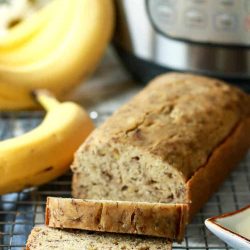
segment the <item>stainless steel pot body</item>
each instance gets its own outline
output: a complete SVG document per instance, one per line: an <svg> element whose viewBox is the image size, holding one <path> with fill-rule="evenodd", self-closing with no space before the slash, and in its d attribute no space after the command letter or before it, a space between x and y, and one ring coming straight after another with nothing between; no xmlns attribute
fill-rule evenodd
<svg viewBox="0 0 250 250"><path fill-rule="evenodd" d="M117 8L117 26L115 39L115 43L118 47L142 60L153 63L160 66L171 70L195 72L229 79L250 80L250 0L116 0Z"/></svg>

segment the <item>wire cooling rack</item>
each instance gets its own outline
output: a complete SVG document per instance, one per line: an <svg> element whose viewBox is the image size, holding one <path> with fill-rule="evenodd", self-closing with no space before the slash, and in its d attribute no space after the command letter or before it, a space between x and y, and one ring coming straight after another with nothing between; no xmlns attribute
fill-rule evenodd
<svg viewBox="0 0 250 250"><path fill-rule="evenodd" d="M29 234L34 225L40 224L44 224L44 217L45 201L47 196L51 196L70 197L71 193L71 173L68 173L52 182L38 188L29 189L19 193L14 193L6 195L0 196L0 249L23 249ZM197 215L187 229L185 240L180 244L173 243L173 249L231 249L228 246L218 239L207 230L204 225L204 220L209 217L238 209L245 206L250 203L250 153L245 160L241 162L240 166L234 171L219 190L209 201L203 209ZM1 140L11 137L19 135L33 128L39 124L43 116L41 112L29 112L20 114L0 114L0 136ZM105 120L111 114L111 110L103 110L99 111L89 111L97 126Z"/></svg>

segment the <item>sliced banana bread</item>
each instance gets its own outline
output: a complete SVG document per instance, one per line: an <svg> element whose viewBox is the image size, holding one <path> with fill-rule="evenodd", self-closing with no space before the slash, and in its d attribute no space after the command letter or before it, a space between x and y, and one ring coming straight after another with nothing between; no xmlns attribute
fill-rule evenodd
<svg viewBox="0 0 250 250"><path fill-rule="evenodd" d="M101 200L127 201L157 203L186 203L189 207L189 220L200 209L229 173L237 164L247 151L250 145L250 97L238 89L230 86L219 80L205 77L186 74L167 74L159 77L154 80L130 101L113 114L110 118L91 134L76 153L72 169L74 173L73 180L73 196L77 198Z"/></svg>
<svg viewBox="0 0 250 250"><path fill-rule="evenodd" d="M175 204L154 203L142 202L111 201L97 200L88 200L64 198L48 197L46 207L46 225L58 228L67 228L91 230L122 233L139 234L154 236L158 236L181 240L184 235L184 230L186 222L187 212L187 205Z"/></svg>
<svg viewBox="0 0 250 250"><path fill-rule="evenodd" d="M172 250L171 243L163 239L157 238L147 238L138 236L133 236L114 234L95 233L91 232L83 231L79 232L73 231L69 231L54 229L43 226L38 226L34 228L29 236L26 246L26 250L50 250L54 249L67 250Z"/></svg>

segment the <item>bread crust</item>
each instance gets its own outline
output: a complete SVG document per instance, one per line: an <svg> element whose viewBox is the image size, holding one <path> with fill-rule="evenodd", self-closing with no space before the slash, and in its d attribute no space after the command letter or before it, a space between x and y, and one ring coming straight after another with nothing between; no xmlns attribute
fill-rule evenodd
<svg viewBox="0 0 250 250"><path fill-rule="evenodd" d="M194 174L187 183L187 191L188 199L190 202L188 216L188 221L191 221L193 217L199 210L207 201L229 174L232 169L235 168L242 158L243 158L250 146L250 117L240 122L229 136L225 140L222 144L215 149L209 158L207 163L198 170Z"/></svg>
<svg viewBox="0 0 250 250"><path fill-rule="evenodd" d="M147 235L161 237L163 237L180 241L184 235L184 229L187 222L187 204L168 204L158 203L115 201L88 200L64 198L48 197L46 207L46 225L55 228L69 228L121 233Z"/></svg>

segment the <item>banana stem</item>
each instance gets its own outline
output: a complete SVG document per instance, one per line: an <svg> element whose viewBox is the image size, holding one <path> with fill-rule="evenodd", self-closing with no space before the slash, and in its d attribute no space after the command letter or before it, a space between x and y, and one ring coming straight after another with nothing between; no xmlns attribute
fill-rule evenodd
<svg viewBox="0 0 250 250"><path fill-rule="evenodd" d="M51 110L55 107L59 105L60 103L49 91L41 89L37 90L36 90L31 94L33 94L36 100L39 104L43 106L43 108L47 111Z"/></svg>

